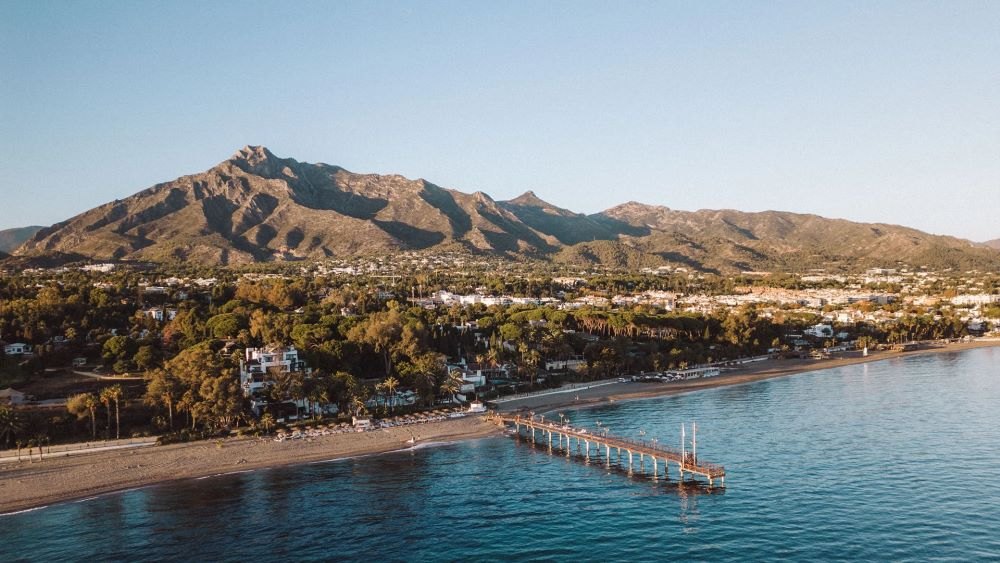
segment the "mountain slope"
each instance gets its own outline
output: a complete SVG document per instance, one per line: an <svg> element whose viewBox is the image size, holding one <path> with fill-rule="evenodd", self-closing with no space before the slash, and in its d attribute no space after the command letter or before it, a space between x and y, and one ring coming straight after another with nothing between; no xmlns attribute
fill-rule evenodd
<svg viewBox="0 0 1000 563"><path fill-rule="evenodd" d="M552 205L538 198L533 191L528 191L514 199L500 202L500 206L508 211L533 230L550 237L562 245L572 245L583 242L601 240L614 240L624 234L637 235L643 234L643 229L636 229L625 223L617 223L612 220L599 220Z"/></svg>
<svg viewBox="0 0 1000 563"><path fill-rule="evenodd" d="M987 241L983 244L988 247L1000 250L1000 239L996 239L988 241Z"/></svg>
<svg viewBox="0 0 1000 563"><path fill-rule="evenodd" d="M64 259L186 261L207 264L233 264L275 260L298 260L389 253L400 250L454 250L627 267L673 265L708 271L827 267L852 268L903 263L915 266L998 269L1000 252L956 238L935 236L900 226L856 223L811 215L780 212L745 213L731 210L676 211L665 207L630 202L593 215L580 214L549 204L530 191L514 199L498 202L480 191L470 194L395 175L357 174L328 164L312 164L275 156L265 148L248 146L209 170L153 186L127 198L110 202L35 233L15 254L22 259Z"/></svg>
<svg viewBox="0 0 1000 563"><path fill-rule="evenodd" d="M729 210L674 211L665 207L629 202L595 215L595 219L627 224L649 230L637 245L644 253L658 255L669 261L712 270L836 267L854 268L898 263L939 268L996 268L1000 257L996 252L980 248L968 241L952 237L931 235L914 229L894 225L858 223L840 219L829 219L815 215L773 211L752 213Z"/></svg>
<svg viewBox="0 0 1000 563"><path fill-rule="evenodd" d="M36 233L45 227L41 226L27 226L29 227L14 228L10 229L0 230L0 252L8 254L17 248Z"/></svg>
<svg viewBox="0 0 1000 563"><path fill-rule="evenodd" d="M302 163L276 157L264 147L247 147L208 171L160 184L125 199L108 203L39 232L19 251L18 255L35 255L53 252L76 253L97 259L176 260L225 264L282 259L307 259L439 247L503 253L529 253L553 249L549 243L483 193L468 194L442 188L421 180L409 180L403 177L355 174L335 166Z"/></svg>

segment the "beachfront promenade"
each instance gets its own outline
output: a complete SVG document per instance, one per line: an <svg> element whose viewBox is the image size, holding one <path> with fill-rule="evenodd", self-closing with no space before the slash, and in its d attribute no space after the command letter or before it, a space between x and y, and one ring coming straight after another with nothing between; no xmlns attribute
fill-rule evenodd
<svg viewBox="0 0 1000 563"><path fill-rule="evenodd" d="M14 450L0 450L0 463L33 459L33 457L46 458L61 457L105 451L143 447L156 445L157 437L149 437L129 438L117 440L97 441L44 446L44 453L36 446L32 448L23 447L19 453Z"/></svg>
<svg viewBox="0 0 1000 563"><path fill-rule="evenodd" d="M487 403L494 404L500 404L530 398L560 394L589 389L623 382L623 378L616 378L586 382L565 384L557 389L549 389L538 391L513 394L494 399L490 399Z"/></svg>
<svg viewBox="0 0 1000 563"><path fill-rule="evenodd" d="M665 374L672 373L676 375L667 381L711 377L719 375L722 369L731 369L770 359L770 355L759 355L696 365L680 370L669 370L665 372L645 372L602 379L587 382L567 383L557 388L511 394L486 401L492 405L500 405L525 399L587 390L599 387L634 381L638 378L661 377Z"/></svg>
<svg viewBox="0 0 1000 563"><path fill-rule="evenodd" d="M724 466L699 460L696 451L697 445L696 434L692 434L692 451L686 451L682 428L682 450L660 445L656 440L642 441L612 436L606 433L592 434L585 430L545 421L543 416L528 416L491 413L488 418L506 426L512 426L519 435L523 429L530 440L537 445L540 434L543 446L546 440L550 450L557 448L562 449L568 457L575 448L585 459L589 459L592 445L596 448L598 456L603 448L606 463L611 465L613 450L616 455L616 463L625 467L627 458L627 468L631 472L637 463L640 471L645 471L645 458L650 457L653 478L658 477L658 462L663 461L664 479L669 476L668 463L677 464L679 480L683 480L686 474L698 475L706 478L711 487L717 478L724 487L725 471Z"/></svg>

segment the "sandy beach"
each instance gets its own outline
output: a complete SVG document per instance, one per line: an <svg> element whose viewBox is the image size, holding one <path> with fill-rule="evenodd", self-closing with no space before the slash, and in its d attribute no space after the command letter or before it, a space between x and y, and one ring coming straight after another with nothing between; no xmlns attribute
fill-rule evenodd
<svg viewBox="0 0 1000 563"><path fill-rule="evenodd" d="M396 451L437 442L446 442L488 436L499 432L499 427L476 416L370 431L277 442L272 438L233 438L221 440L97 452L64 457L52 457L30 463L26 461L0 463L0 514L171 481L265 468ZM406 442L412 438L416 439L414 445Z"/></svg>
<svg viewBox="0 0 1000 563"><path fill-rule="evenodd" d="M825 359L774 359L748 364L735 368L728 368L720 375L715 377L663 383L631 382L609 384L567 393L543 395L508 401L499 405L499 410L506 412L515 411L532 411L538 414L561 408L600 404L605 402L663 396L719 387L753 382L761 380L850 365L889 359L947 352L954 352L978 348L1000 346L1000 340L979 340L979 341L955 343L906 352L886 351L875 351L864 357L860 351L840 353Z"/></svg>
<svg viewBox="0 0 1000 563"><path fill-rule="evenodd" d="M359 433L352 433L278 442L271 439L232 438L221 440L95 452L65 457L50 457L40 461L0 461L0 514L171 481L272 467L396 451L414 446L406 442L414 437L416 445L489 436L501 432L497 426L478 417L469 417ZM1000 340L952 344L910 352L874 352L864 358L860 352L848 352L832 358L817 360L767 360L732 369L717 377L667 383L617 383L566 393L523 398L501 404L502 411L529 410L539 413L567 407L591 405L605 402L668 395L743 383L866 362L1000 345Z"/></svg>

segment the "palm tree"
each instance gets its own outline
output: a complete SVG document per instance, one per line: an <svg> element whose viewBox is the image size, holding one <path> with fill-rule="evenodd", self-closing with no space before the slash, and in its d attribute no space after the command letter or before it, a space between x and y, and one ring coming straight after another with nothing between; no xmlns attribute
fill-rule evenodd
<svg viewBox="0 0 1000 563"><path fill-rule="evenodd" d="M99 402L104 405L107 415L106 439L110 439L111 409L111 404L113 401L112 392L110 387L106 387L99 392Z"/></svg>
<svg viewBox="0 0 1000 563"><path fill-rule="evenodd" d="M34 438L28 441L29 446L32 444L38 446L38 461L42 461L42 455L44 452L41 447L49 440L49 437L44 434L35 434ZM28 450L28 460L31 461L31 450Z"/></svg>
<svg viewBox="0 0 1000 563"><path fill-rule="evenodd" d="M352 406L355 416L360 416L364 414L366 410L365 402L358 396L354 396L351 401L352 401Z"/></svg>
<svg viewBox="0 0 1000 563"><path fill-rule="evenodd" d="M260 420L260 424L263 428L266 434L270 432L270 429L274 427L275 423L273 416L269 413L265 413Z"/></svg>
<svg viewBox="0 0 1000 563"><path fill-rule="evenodd" d="M383 387L388 395L388 402L390 410L390 413L392 413L394 405L395 392L399 384L399 382L394 376L390 376L382 382Z"/></svg>
<svg viewBox="0 0 1000 563"><path fill-rule="evenodd" d="M494 368L499 364L500 352L497 347L491 347L488 351L486 355L486 359L489 363Z"/></svg>
<svg viewBox="0 0 1000 563"><path fill-rule="evenodd" d="M120 405L124 397L124 391L120 384L116 384L105 389L115 405L116 438L116 439L120 439Z"/></svg>
<svg viewBox="0 0 1000 563"><path fill-rule="evenodd" d="M23 430L24 426L23 422L17 412L10 408L5 406L0 406L0 438L9 446L12 440L19 432Z"/></svg>
<svg viewBox="0 0 1000 563"><path fill-rule="evenodd" d="M36 434L35 440L38 446L39 452L39 461L42 461L43 445L48 444L49 440L48 436L44 433Z"/></svg>
<svg viewBox="0 0 1000 563"><path fill-rule="evenodd" d="M461 387L464 382L459 371L457 370L451 370L440 388L441 392L449 395L454 403L455 401L455 395L461 391Z"/></svg>

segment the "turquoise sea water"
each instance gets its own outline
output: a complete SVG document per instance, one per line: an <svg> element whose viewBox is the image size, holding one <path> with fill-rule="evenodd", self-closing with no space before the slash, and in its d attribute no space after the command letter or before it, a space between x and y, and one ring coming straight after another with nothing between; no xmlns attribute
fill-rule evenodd
<svg viewBox="0 0 1000 563"><path fill-rule="evenodd" d="M0 518L0 560L244 560L485 561L542 559L587 561L688 559L703 560L1000 560L1000 348L883 361L671 397L623 402L587 409L562 411L578 426L594 427L597 420L619 435L656 437L677 444L681 422L698 421L698 456L727 466L726 490L709 491L693 484L677 485L675 467L668 481L631 476L596 459L587 464L505 436L377 456L225 476L152 487Z"/></svg>

